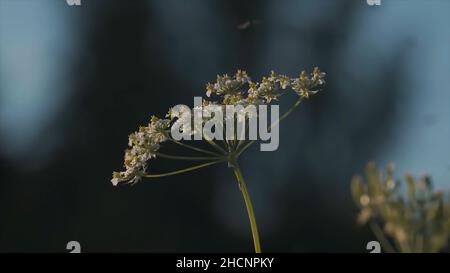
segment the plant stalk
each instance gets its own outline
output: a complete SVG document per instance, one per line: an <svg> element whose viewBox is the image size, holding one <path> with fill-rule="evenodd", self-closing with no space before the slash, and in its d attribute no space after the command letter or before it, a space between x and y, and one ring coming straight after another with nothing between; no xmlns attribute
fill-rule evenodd
<svg viewBox="0 0 450 273"><path fill-rule="evenodd" d="M251 227L251 229L253 240L254 245L255 253L261 253L261 249L259 236L258 229L255 216L253 207L249 193L244 178L240 169L236 161L232 161L234 162L230 162L233 168L234 173L238 182L240 190L243 196L247 211Z"/></svg>
<svg viewBox="0 0 450 273"><path fill-rule="evenodd" d="M223 160L219 160L206 163L179 170L166 173L158 174L147 174L142 176L142 177L147 178L158 178L162 177L171 176L183 173L188 172L202 168L212 165L222 162L227 161L222 159Z"/></svg>

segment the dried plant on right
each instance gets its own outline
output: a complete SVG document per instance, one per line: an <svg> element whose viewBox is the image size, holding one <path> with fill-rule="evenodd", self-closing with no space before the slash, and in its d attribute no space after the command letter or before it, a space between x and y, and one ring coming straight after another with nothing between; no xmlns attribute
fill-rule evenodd
<svg viewBox="0 0 450 273"><path fill-rule="evenodd" d="M434 253L442 251L447 245L450 229L450 204L448 195L444 195L442 191L434 191L430 177L426 176L416 179L410 175L406 175L406 188L401 187L401 181L395 180L393 163L388 165L386 172L379 170L372 161L366 168L366 179L356 175L352 180L351 190L354 201L360 210L357 221L361 225L368 224L386 252L417 253Z"/></svg>

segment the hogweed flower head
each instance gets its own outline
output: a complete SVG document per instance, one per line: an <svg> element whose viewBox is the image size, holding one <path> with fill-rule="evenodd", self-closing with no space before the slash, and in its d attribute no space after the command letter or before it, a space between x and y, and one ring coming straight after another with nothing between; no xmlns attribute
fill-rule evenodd
<svg viewBox="0 0 450 273"><path fill-rule="evenodd" d="M114 172L111 181L114 186L121 184L134 184L145 178L153 178L179 174L191 171L222 162L228 162L228 166L233 168L245 201L250 220L253 238L256 252L260 252L259 237L256 225L253 209L243 176L237 162L238 156L256 141L241 139L238 134L249 135L251 132L248 125L239 134L239 128L233 138L219 138L222 142L216 142L211 136L203 134L202 128L212 121L216 121L215 126L238 122L245 125L251 123L251 119L268 114L257 111L249 111L247 106L262 106L271 104L290 89L298 96L296 103L275 121L276 125L289 115L300 103L304 99L316 94L324 83L325 74L316 67L311 73L301 71L299 78L290 78L285 75L279 75L273 71L259 82L252 80L244 70L238 70L232 77L226 74L217 76L215 82L206 84L206 99L201 100L200 106L191 109L184 105L178 105L170 108L164 120L152 115L150 122L129 136L128 147L125 151L124 162L124 171ZM184 169L162 174L151 174L147 173L149 161L156 158L162 158L178 160L206 161L206 163ZM199 153L205 156L181 156L164 154L159 150L170 143L175 144ZM181 141L173 137L173 133L181 131L188 136L194 135L196 141L198 136L212 147L213 151L204 149ZM231 116L217 116L218 111L226 112L229 106L238 106ZM272 131L274 123L272 123L265 132ZM177 111L182 107L184 111ZM185 126L193 124L195 126ZM272 111L272 119L274 115Z"/></svg>
<svg viewBox="0 0 450 273"><path fill-rule="evenodd" d="M206 95L209 99L203 99L203 106L215 106L224 108L228 105L254 105L269 104L285 93L287 88L291 87L300 98L309 98L309 96L317 93L321 86L325 83L324 79L325 73L321 72L318 68L314 68L313 72L309 75L304 71L302 71L299 78L290 78L284 75L279 75L273 71L269 76L262 78L261 82L253 82L246 72L242 70L238 70L234 76L222 75L218 75L216 81L206 85ZM170 132L172 126L190 122L183 119L194 119L201 113L203 121L202 125L212 118L211 112L204 115L201 109L191 109L191 115L176 117L172 115L170 109L166 119L162 119L152 116L148 125L140 127L138 131L133 133L129 137L129 148L125 151L124 166L126 171L118 172L114 172L111 182L115 185L122 183L135 183L141 180L146 173L148 161L158 156L157 154L163 143L171 139ZM236 151L236 147L229 143L225 143L225 150ZM194 126L190 133L193 134L202 129ZM218 101L209 100L212 96Z"/></svg>

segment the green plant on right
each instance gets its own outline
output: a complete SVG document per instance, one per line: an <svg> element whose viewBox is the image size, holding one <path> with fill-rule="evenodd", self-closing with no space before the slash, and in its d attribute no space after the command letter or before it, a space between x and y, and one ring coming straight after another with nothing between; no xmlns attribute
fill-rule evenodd
<svg viewBox="0 0 450 273"><path fill-rule="evenodd" d="M365 181L361 176L356 176L352 179L351 190L354 201L360 210L357 221L361 225L368 224L385 251L390 252L415 253L433 253L442 251L446 247L450 231L450 201L444 195L442 191L434 191L430 177L424 176L417 180L410 175L406 175L406 190L401 189L401 182L394 179L394 169L393 164L389 164L386 172L380 171L372 161L366 168L366 177Z"/></svg>

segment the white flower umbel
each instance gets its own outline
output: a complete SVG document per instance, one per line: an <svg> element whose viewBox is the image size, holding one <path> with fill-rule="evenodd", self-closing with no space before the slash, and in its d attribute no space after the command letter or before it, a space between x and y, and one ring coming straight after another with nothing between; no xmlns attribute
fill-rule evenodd
<svg viewBox="0 0 450 273"><path fill-rule="evenodd" d="M195 98L193 110L185 105L178 105L170 109L166 119L160 119L153 116L147 126L140 127L138 131L129 136L129 147L125 152L124 164L125 170L120 172L113 172L112 185L133 184L145 178L158 178L180 174L220 163L227 163L235 175L247 209L255 251L260 254L261 250L258 230L251 200L238 160L241 154L257 141L257 135L263 141L270 141L261 145L261 150L270 151L278 149L278 124L288 116L306 99L317 93L323 84L325 75L316 67L312 73L301 72L298 78L290 78L284 75L279 75L272 71L270 75L262 78L261 82L253 82L245 71L240 70L233 76L224 75L218 76L215 82L206 84L206 95L208 99ZM148 162L156 158L189 161L203 161L204 163L166 173L156 174L148 174ZM278 105L269 105L287 92L288 87L292 89L298 98L288 111L278 116ZM200 154L202 156L173 155L160 152L168 144L176 145ZM201 148L197 144L201 140L205 141L213 150ZM268 122L268 106L270 106L271 123Z"/></svg>

